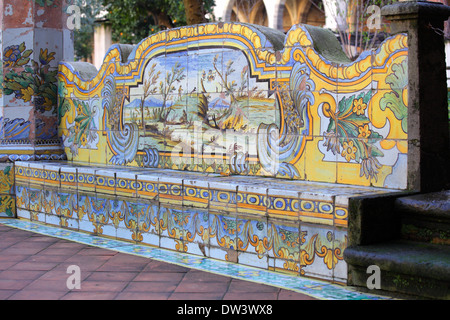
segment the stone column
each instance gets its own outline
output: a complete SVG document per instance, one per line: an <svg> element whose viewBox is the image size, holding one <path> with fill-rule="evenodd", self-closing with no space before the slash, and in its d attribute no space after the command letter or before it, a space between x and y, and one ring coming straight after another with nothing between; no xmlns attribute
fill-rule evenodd
<svg viewBox="0 0 450 320"><path fill-rule="evenodd" d="M67 22L68 16L65 12L68 5L64 0L3 0L0 4L1 13L0 18L1 29L0 33L2 58L0 111L0 161L55 159L63 158L63 152L58 138L57 99L58 94L57 79L58 63L62 60L73 60L73 36L71 31L67 29Z"/></svg>
<svg viewBox="0 0 450 320"><path fill-rule="evenodd" d="M61 159L65 157L58 135L58 117L57 102L58 92L57 79L58 63L62 60L73 60L73 32L67 28L68 16L65 12L68 5L64 0L0 0L0 54L2 62L0 66L0 217L10 217L15 215L14 179L13 160L24 160Z"/></svg>
<svg viewBox="0 0 450 320"><path fill-rule="evenodd" d="M382 8L382 14L390 23L392 33L406 32L408 36L408 164L408 189L424 192L437 191L448 188L449 176L449 138L446 71L444 39L443 35L444 23L450 15L450 7L439 3L420 1L411 1L407 2L399 2Z"/></svg>

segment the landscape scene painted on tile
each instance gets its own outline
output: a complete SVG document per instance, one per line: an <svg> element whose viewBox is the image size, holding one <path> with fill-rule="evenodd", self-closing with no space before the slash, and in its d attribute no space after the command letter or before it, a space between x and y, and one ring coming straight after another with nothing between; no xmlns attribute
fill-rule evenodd
<svg viewBox="0 0 450 320"><path fill-rule="evenodd" d="M406 189L407 128L407 36L402 34L389 38L376 50L365 52L355 61L349 61L334 48L320 49L324 42L330 43L332 35L323 29L302 25L295 26L285 35L266 28L237 23L220 23L185 27L161 32L144 39L136 46L115 45L107 53L100 71L78 69L77 63L61 62L59 66L59 129L69 161L171 169L227 175L267 176L300 180L402 189Z"/></svg>

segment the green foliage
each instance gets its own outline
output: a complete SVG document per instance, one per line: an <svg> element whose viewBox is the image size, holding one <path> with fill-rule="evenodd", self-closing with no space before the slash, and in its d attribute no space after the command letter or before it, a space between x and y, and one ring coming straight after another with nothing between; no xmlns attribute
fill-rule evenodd
<svg viewBox="0 0 450 320"><path fill-rule="evenodd" d="M81 12L81 28L74 31L74 42L75 60L87 60L92 56L93 50L93 39L94 29L101 14L106 12L106 16L103 17L106 23L110 24L112 29L112 41L122 43L136 44L151 34L155 33L164 29L182 26L186 25L186 19L183 1L175 0L66 0L66 6L73 4L80 6ZM199 0L203 1L205 13L212 15L213 12L214 0Z"/></svg>
<svg viewBox="0 0 450 320"><path fill-rule="evenodd" d="M106 17L111 24L113 40L117 42L135 44L150 35L164 29L183 26L186 25L186 19L183 1L175 0L104 0L103 4L107 9L108 13ZM205 12L212 14L212 9L214 5L214 0L203 0Z"/></svg>
<svg viewBox="0 0 450 320"><path fill-rule="evenodd" d="M74 29L74 44L75 60L85 60L89 59L92 55L93 51L93 42L94 28L96 24L96 21L101 13L104 9L103 0L66 0L66 6L75 5L79 6L81 15L80 29Z"/></svg>

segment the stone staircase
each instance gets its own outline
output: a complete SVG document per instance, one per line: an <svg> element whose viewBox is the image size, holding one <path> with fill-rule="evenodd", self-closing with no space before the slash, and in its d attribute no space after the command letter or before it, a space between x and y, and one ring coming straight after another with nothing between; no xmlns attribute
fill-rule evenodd
<svg viewBox="0 0 450 320"><path fill-rule="evenodd" d="M344 258L348 264L349 278L349 284L363 288L367 288L367 282L372 273L367 271L370 265L377 265L380 269L380 290L401 294L405 294L419 298L444 299L450 299L450 191L412 195L400 197L393 201L391 213L394 217L390 222L396 225L396 235L393 235L391 240L377 241L373 238L371 243L349 246L344 253Z"/></svg>

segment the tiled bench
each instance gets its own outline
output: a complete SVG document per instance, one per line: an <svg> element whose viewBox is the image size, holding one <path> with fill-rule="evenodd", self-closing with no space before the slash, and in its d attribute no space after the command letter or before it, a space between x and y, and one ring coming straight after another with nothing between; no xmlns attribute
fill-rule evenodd
<svg viewBox="0 0 450 320"><path fill-rule="evenodd" d="M120 166L91 166L69 162L28 162L16 161L15 168L17 215L21 218L109 237L150 245L277 271L289 272L346 284L347 268L342 256L347 244L347 222L349 198L355 196L388 193L394 191L389 189L331 184L258 177L228 176L161 169L135 168Z"/></svg>

